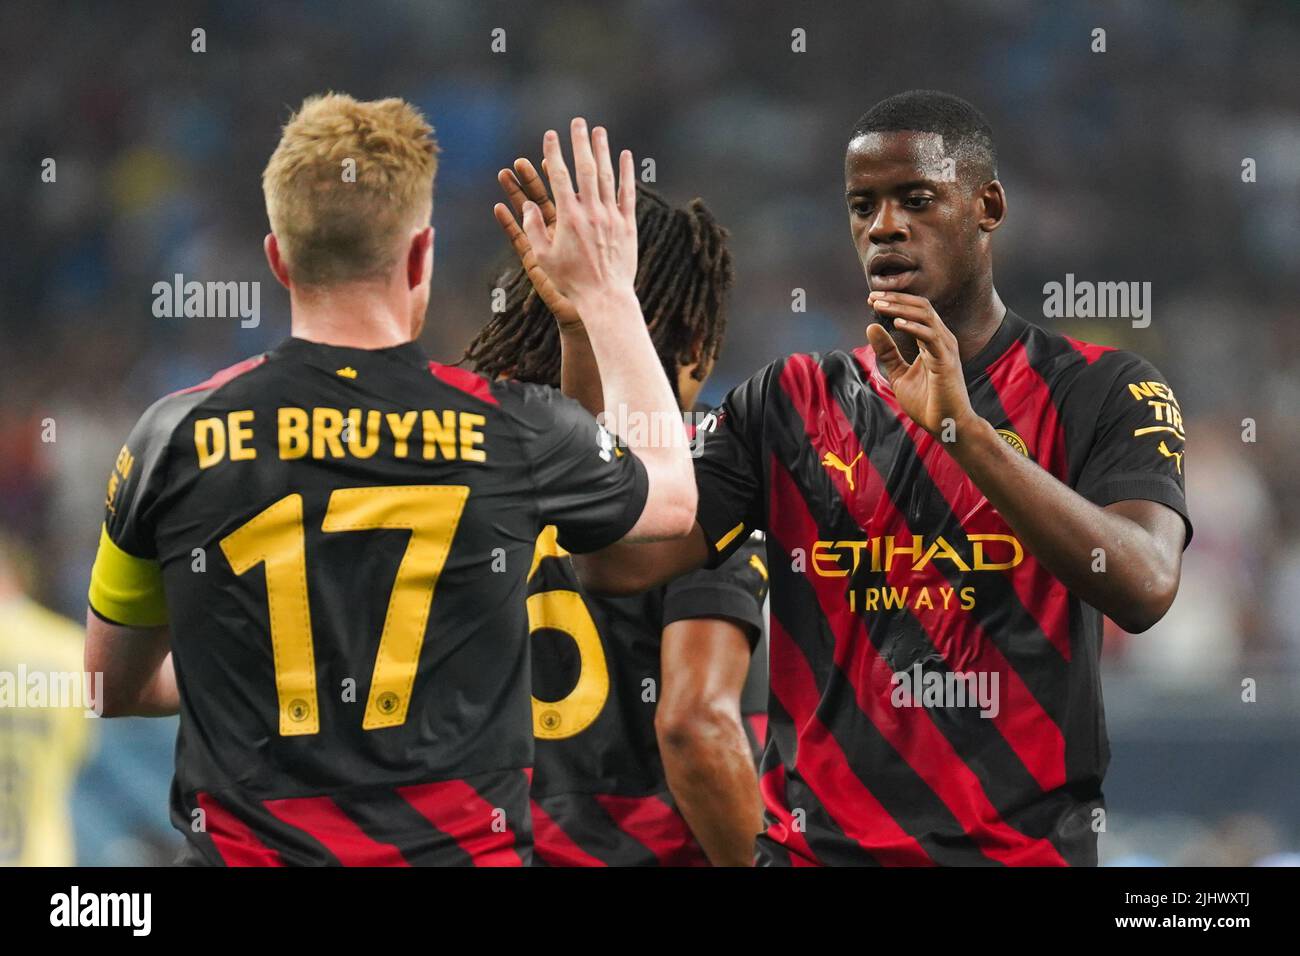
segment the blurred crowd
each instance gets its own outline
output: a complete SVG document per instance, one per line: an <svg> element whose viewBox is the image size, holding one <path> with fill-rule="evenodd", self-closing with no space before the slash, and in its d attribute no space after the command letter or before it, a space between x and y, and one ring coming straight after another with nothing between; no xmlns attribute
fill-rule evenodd
<svg viewBox="0 0 1300 956"><path fill-rule="evenodd" d="M1242 679L1258 681L1261 704L1300 714L1300 442L1296 442L1300 399L1300 269L1300 84L1295 83L1300 22L1295 6L1204 3L1083 4L993 0L957 5L638 0L603 3L390 2L95 4L17 0L0 7L3 253L0 268L0 521L37 556L39 600L79 619L102 514L104 480L131 423L156 398L270 346L288 334L287 299L263 265L260 172L291 109L310 93L336 88L362 98L401 95L425 109L443 145L435 206L436 274L424 344L433 358L453 362L489 314L492 280L508 254L491 214L497 169L519 155L537 156L542 132L580 114L609 126L614 143L653 163L655 187L676 202L700 195L731 232L737 274L723 359L704 397L713 400L778 355L862 344L866 287L849 238L842 191L842 155L855 118L884 96L916 85L957 92L985 111L995 132L1011 214L995 243L1001 297L1021 315L1081 338L1140 351L1169 377L1188 423L1187 484L1196 531L1175 608L1149 634L1108 633L1105 665L1125 679L1121 715L1171 695L1219 701L1226 726L1239 728ZM1200 818L1199 829L1166 826L1165 862L1266 858L1296 845L1296 819L1234 822L1225 806L1222 820ZM119 803L161 817L165 790L131 761L170 751L169 723L132 721L106 728L101 745L123 759L93 764L82 789L131 788ZM1154 306L1148 329L1120 319L1065 321L1042 318L1043 286L1069 274L1098 281L1150 281ZM178 274L201 281L261 281L261 321L154 317L152 286ZM151 859L157 840L144 823L77 820L88 862ZM1245 832L1256 850L1216 853ZM1156 852L1137 841L1111 857ZM793 290L805 290L807 311L791 311ZM794 29L805 30L806 51L792 49Z"/></svg>

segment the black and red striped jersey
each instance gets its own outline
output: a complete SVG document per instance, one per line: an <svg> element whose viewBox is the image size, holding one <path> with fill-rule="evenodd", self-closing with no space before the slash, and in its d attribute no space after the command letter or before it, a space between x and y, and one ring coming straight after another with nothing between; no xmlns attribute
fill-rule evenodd
<svg viewBox="0 0 1300 956"><path fill-rule="evenodd" d="M1095 864L1108 750L1099 673L1102 619L1041 566L941 445L904 414L868 348L781 359L730 393L710 423L696 471L700 493L699 520L721 561L755 528L765 529L771 578L769 739L761 774L768 826L759 839L759 862L771 864ZM963 367L972 406L1016 449L1098 506L1136 497L1161 502L1187 518L1183 487L1183 424L1177 401L1159 371L1132 353L1096 346L1043 330L1009 312L989 344Z"/></svg>
<svg viewBox="0 0 1300 956"><path fill-rule="evenodd" d="M708 866L708 860L674 803L658 749L654 720L663 680L660 653L662 631L674 621L719 618L742 626L756 648L741 701L745 726L757 759L766 701L766 664L762 638L767 580L759 534L717 569L696 571L659 588L626 598L584 594L571 561L550 532L540 538L529 582L529 617L532 628L533 712L536 755L532 791L536 863L552 866Z"/></svg>
<svg viewBox="0 0 1300 956"><path fill-rule="evenodd" d="M562 546L580 552L611 544L636 523L647 494L645 468L574 402L545 387L498 381L430 362L415 343L368 351L294 339L151 406L133 430L114 467L90 597L93 610L108 621L135 626L169 625L181 706L172 801L172 822L187 837L189 862L289 864L527 864L532 856L528 784L533 758L526 589L535 543L544 527L556 526Z"/></svg>

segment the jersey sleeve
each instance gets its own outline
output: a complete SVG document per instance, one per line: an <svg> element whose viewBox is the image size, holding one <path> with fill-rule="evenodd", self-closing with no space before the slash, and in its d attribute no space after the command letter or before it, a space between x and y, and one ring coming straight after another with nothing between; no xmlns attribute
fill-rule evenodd
<svg viewBox="0 0 1300 956"><path fill-rule="evenodd" d="M1095 378L1100 389L1096 428L1074 488L1094 504L1105 506L1122 500L1141 499L1156 501L1173 509L1184 519L1187 531L1184 546L1191 541L1192 528L1185 497L1185 434L1181 412L1176 397L1161 373L1149 362L1131 353L1115 352L1098 361Z"/></svg>
<svg viewBox="0 0 1300 956"><path fill-rule="evenodd" d="M155 541L153 510L160 494L166 462L166 447L170 437L170 416L161 411L166 398L147 410L138 422L118 454L108 477L105 502L105 516L92 573L88 599L92 612L110 623L139 627L159 626L167 622L167 610Z"/></svg>
<svg viewBox="0 0 1300 956"><path fill-rule="evenodd" d="M762 534L758 532L746 539L744 544L718 568L698 570L679 577L667 585L664 598L663 619L664 626L682 620L712 618L729 620L741 626L745 631L752 649L761 635L764 623L763 606L768 590L768 574L763 558Z"/></svg>
<svg viewBox="0 0 1300 956"><path fill-rule="evenodd" d="M721 405L707 416L697 428L694 447L696 480L699 494L697 520L703 529L710 547L709 568L718 567L746 543L751 533L763 527L763 506L762 435L767 391L773 376L774 364L729 392Z"/></svg>
<svg viewBox="0 0 1300 956"><path fill-rule="evenodd" d="M522 432L522 453L530 463L542 525L555 524L559 546L572 553L597 551L620 539L635 525L645 507L649 482L643 463L631 452L618 446L613 436L576 402L550 387L512 383Z"/></svg>

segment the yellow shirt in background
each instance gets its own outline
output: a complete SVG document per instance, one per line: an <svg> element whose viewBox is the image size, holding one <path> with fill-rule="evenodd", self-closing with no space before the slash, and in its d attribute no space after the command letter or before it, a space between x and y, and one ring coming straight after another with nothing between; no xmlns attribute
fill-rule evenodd
<svg viewBox="0 0 1300 956"><path fill-rule="evenodd" d="M69 866L75 863L71 802L72 790L93 730L85 713L84 698L80 694L71 706L57 706L65 698L51 688L71 686L71 673L80 673L83 665L84 629L25 597L0 599L0 865L35 866Z"/></svg>

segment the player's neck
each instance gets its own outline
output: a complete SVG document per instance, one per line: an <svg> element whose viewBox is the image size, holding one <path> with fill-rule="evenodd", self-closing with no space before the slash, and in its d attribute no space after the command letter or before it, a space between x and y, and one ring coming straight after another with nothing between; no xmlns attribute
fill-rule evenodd
<svg viewBox="0 0 1300 956"><path fill-rule="evenodd" d="M958 309L949 325L958 341L960 358L964 363L979 354L999 330L1007 310L995 288L990 283L985 294L978 296L970 309Z"/></svg>
<svg viewBox="0 0 1300 956"><path fill-rule="evenodd" d="M934 306L940 317L957 339L961 361L966 362L980 353L997 332L1001 325L1007 310L990 279L947 303ZM890 330L907 361L914 361L918 352L915 340L910 336L895 330Z"/></svg>
<svg viewBox="0 0 1300 956"><path fill-rule="evenodd" d="M382 287L360 284L353 287L336 287L308 292L297 289L291 289L291 334L295 337L322 344L363 349L378 349L409 343L414 337L409 301L388 295Z"/></svg>

